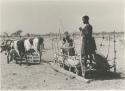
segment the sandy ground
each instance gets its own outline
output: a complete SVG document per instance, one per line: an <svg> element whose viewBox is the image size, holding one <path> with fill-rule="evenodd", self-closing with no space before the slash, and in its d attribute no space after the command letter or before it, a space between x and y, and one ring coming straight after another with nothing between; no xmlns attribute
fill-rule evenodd
<svg viewBox="0 0 125 91"><path fill-rule="evenodd" d="M125 85L124 87L125 81L125 70L124 46L121 42L118 42L117 46L116 50L117 48L117 73L121 75L120 76L116 78L114 77L112 77L108 79L95 79L91 80L88 84L86 81L80 81L74 78L75 79L73 79L68 76L63 74L64 73L57 72L54 70L52 68L49 63L49 61L52 61L53 56L53 52L52 50L48 50L43 54L42 59L42 63L37 65L32 65L28 66L24 64L25 65L20 66L14 62L12 62L9 64L7 64L6 56L2 53L0 62L1 62L1 89L8 90L40 90L44 89L45 90L51 89L52 90L75 90L85 90L94 89L92 90L101 89L108 89L106 90L113 89L125 89ZM105 55L108 54L106 50L108 45L105 47L103 47L103 49L99 51ZM109 59L113 58L113 48L110 48ZM100 40L96 39L97 44L98 46ZM108 44L108 42L106 41L105 40L105 44ZM51 46L50 43L49 45ZM48 45L47 43L46 45ZM112 45L111 47L113 47Z"/></svg>

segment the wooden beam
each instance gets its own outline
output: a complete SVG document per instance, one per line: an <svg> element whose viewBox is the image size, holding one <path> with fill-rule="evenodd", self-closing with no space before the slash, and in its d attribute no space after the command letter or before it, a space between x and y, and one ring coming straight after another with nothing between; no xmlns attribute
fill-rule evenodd
<svg viewBox="0 0 125 91"><path fill-rule="evenodd" d="M84 77L79 76L76 74L72 72L65 70L57 65L58 64L52 63L50 63L50 64L52 68L53 69L57 72L63 73L64 74L70 77L70 78L74 78L80 81L88 82L89 80L84 78Z"/></svg>

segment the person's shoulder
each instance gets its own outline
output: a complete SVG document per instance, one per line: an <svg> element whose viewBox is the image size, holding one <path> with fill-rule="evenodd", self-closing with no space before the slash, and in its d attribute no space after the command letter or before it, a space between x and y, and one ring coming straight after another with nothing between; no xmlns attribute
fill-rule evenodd
<svg viewBox="0 0 125 91"><path fill-rule="evenodd" d="M85 25L88 27L92 27L92 25L90 24Z"/></svg>
<svg viewBox="0 0 125 91"><path fill-rule="evenodd" d="M92 29L92 25L91 24L87 24L87 28Z"/></svg>

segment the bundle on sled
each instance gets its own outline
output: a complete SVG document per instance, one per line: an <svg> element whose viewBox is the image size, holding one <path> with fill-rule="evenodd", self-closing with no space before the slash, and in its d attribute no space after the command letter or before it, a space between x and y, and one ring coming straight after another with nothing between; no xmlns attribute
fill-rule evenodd
<svg viewBox="0 0 125 91"><path fill-rule="evenodd" d="M78 74L80 66L80 61L79 57L75 56L70 56L59 54L54 54L54 59L55 63L59 65L59 66L64 68L70 71L74 71L73 72Z"/></svg>
<svg viewBox="0 0 125 91"><path fill-rule="evenodd" d="M56 64L57 64L61 67L66 68L68 70L78 74L81 74L81 69L80 60L80 56L76 55L78 56L70 56L59 54L54 54L54 59ZM109 64L107 58L103 55L100 53L98 52L94 54L94 61L93 59L91 64L89 59L87 59L87 64L85 65L87 66L83 65L85 69L84 68L85 72L86 73L91 71L96 72L94 71L99 72L105 72L110 71L111 66ZM84 61L85 60L82 60L82 64Z"/></svg>

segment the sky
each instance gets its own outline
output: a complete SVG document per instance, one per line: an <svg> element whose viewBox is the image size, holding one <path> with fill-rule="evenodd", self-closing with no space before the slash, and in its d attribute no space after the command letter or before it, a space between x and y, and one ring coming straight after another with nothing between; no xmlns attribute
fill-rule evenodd
<svg viewBox="0 0 125 91"><path fill-rule="evenodd" d="M0 32L6 32L10 34L18 30L23 30L24 35L26 33L44 34L52 32L59 32L59 28L62 34L64 32L62 31L76 32L80 31L77 29L84 26L82 22L82 16L87 15L90 17L90 23L93 27L93 31L96 32L101 32L106 31L104 32L119 31L124 31L124 5L123 0L62 0L57 1L55 0L45 0L47 1L39 0L2 0L1 5L1 9L0 18L1 22L0 27L1 27Z"/></svg>

